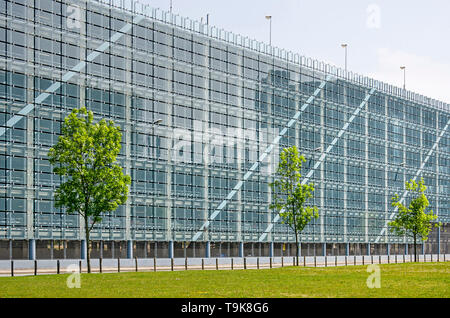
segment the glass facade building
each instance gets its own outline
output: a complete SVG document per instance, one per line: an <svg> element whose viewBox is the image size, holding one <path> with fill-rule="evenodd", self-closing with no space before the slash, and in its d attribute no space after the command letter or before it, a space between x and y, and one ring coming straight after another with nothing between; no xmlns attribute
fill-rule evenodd
<svg viewBox="0 0 450 318"><path fill-rule="evenodd" d="M411 240L391 234L385 227L395 214L389 200L396 192L408 199L403 183L412 178L424 178L431 207L444 225L440 231L435 231L424 248L425 252L449 252L450 188L450 105L364 77L204 24L130 1L110 1L0 0L0 259L31 257L46 258L77 258L82 254L84 231L80 217L54 207L52 194L61 181L53 172L47 156L49 148L57 142L62 122L73 108L83 106L94 112L96 119L111 119L122 128L123 136L120 163L132 179L127 203L105 217L92 232L92 257L189 257L255 255L294 255L293 233L269 207L271 200L270 186L279 154L284 147L296 145L307 159L303 168L303 176L315 185L313 204L318 205L320 218L312 222L301 235L303 255L382 254L406 249Z"/></svg>

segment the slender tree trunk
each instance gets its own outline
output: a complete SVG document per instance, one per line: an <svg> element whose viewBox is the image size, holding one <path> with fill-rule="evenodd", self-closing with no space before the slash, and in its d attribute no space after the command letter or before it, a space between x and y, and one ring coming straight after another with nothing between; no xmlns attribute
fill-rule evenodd
<svg viewBox="0 0 450 318"><path fill-rule="evenodd" d="M85 229L86 247L86 253L87 267L88 273L91 273L90 258L90 242L88 222L88 217L86 214L85 219Z"/></svg>

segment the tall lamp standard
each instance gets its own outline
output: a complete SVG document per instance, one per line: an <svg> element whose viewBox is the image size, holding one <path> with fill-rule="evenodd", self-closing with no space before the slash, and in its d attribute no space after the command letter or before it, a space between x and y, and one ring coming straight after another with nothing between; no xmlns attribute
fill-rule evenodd
<svg viewBox="0 0 450 318"><path fill-rule="evenodd" d="M270 29L269 34L269 44L271 47L272 31L272 16L268 15L264 17L268 20L269 20Z"/></svg>
<svg viewBox="0 0 450 318"><path fill-rule="evenodd" d="M344 48L345 52L345 72L347 72L347 49L348 45L346 44L341 44L341 47Z"/></svg>
<svg viewBox="0 0 450 318"><path fill-rule="evenodd" d="M404 76L403 80L404 78L403 83L403 89L405 90L406 74L406 68L405 66L401 66L400 69L403 70L403 78Z"/></svg>

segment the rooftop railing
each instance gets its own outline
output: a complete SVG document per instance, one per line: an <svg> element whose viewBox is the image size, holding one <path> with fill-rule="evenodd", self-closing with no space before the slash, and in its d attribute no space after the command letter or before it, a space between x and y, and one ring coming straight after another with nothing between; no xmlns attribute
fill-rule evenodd
<svg viewBox="0 0 450 318"><path fill-rule="evenodd" d="M394 96L409 100L417 103L424 104L446 111L450 111L450 105L441 101L427 97L411 91L355 73L321 61L282 49L254 39L230 32L212 25L207 25L201 21L195 20L165 11L159 8L154 8L146 4L131 0L94 0L94 1L108 6L127 11L134 14L141 15L151 19L178 27L192 32L201 34L210 37L263 54L307 68L351 82L378 90Z"/></svg>

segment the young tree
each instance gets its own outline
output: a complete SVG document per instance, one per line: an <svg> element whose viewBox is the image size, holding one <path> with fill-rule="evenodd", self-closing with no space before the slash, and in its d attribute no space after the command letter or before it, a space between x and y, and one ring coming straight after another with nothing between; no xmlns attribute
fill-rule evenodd
<svg viewBox="0 0 450 318"><path fill-rule="evenodd" d="M294 231L296 243L296 262L298 267L299 255L299 235L310 221L313 218L318 218L318 208L315 206L306 206L306 201L313 196L314 184L301 184L301 172L302 162L306 161L303 155L300 155L296 146L283 149L280 155L280 162L276 174L275 181L269 185L272 187L273 204L269 207L278 212L282 218L283 223L288 224L290 228Z"/></svg>
<svg viewBox="0 0 450 318"><path fill-rule="evenodd" d="M96 223L101 222L101 213L114 212L118 206L126 202L128 193L128 186L131 182L130 176L124 175L122 167L116 164L116 160L121 148L121 136L120 127L114 126L114 122L102 120L97 123L93 124L93 113L84 107L78 109L74 109L65 119L61 129L62 134L59 138L57 144L49 150L48 156L50 162L54 167L52 172L63 177L63 181L55 193L55 207L65 206L68 214L78 213L84 218L88 273L91 273L90 260L90 233Z"/></svg>
<svg viewBox="0 0 450 318"><path fill-rule="evenodd" d="M433 226L440 227L441 223L433 223L433 221L437 219L437 216L433 214L433 211L426 212L429 202L424 192L428 189L425 185L422 177L419 183L412 179L408 182L405 183L407 190L413 193L413 197L408 207L407 207L400 202L399 196L397 193L392 199L392 206L398 208L398 213L393 221L389 222L390 230L401 237L405 235L413 238L414 242L414 261L417 262L417 240L419 237L422 241L426 241Z"/></svg>

